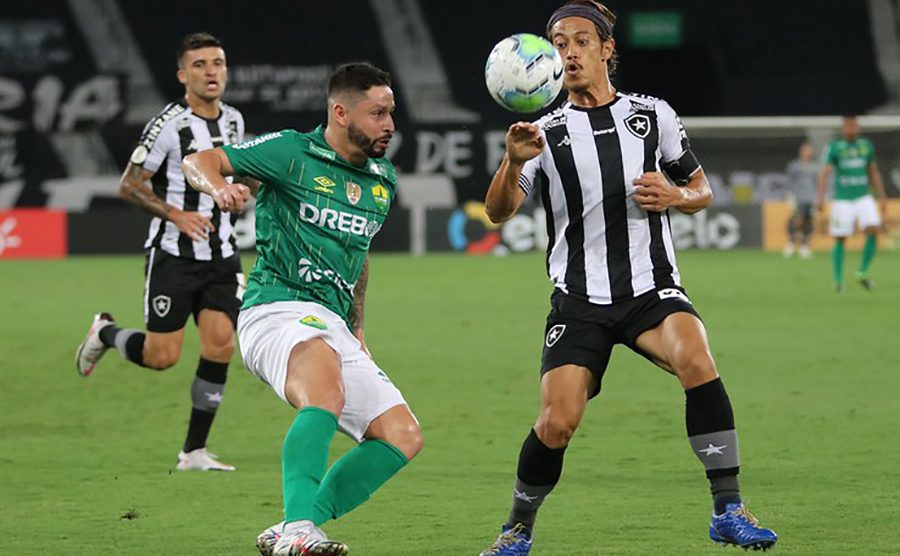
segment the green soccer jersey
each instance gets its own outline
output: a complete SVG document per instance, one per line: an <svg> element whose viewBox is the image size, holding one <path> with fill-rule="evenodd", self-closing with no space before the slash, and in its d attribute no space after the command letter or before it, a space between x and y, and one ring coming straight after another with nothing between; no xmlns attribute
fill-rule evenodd
<svg viewBox="0 0 900 556"><path fill-rule="evenodd" d="M236 175L253 177L261 182L256 205L256 230L258 258L250 274L242 308L279 301L312 301L324 306L347 320L353 303L353 288L362 271L372 239L382 226L395 195L397 178L392 164L385 159L370 159L362 166L356 166L339 156L326 142L323 127L308 133L286 130L260 136L243 143L223 147Z"/></svg>
<svg viewBox="0 0 900 556"><path fill-rule="evenodd" d="M870 186L868 170L870 164L875 158L875 152L873 144L865 138L858 138L851 143L843 139L832 141L826 149L824 155L824 162L833 166L834 170L834 200L853 200L864 196L870 193Z"/></svg>

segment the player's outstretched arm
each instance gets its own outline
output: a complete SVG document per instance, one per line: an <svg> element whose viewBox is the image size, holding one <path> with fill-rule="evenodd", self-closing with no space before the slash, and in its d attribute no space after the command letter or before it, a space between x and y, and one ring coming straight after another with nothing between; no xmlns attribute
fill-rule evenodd
<svg viewBox="0 0 900 556"><path fill-rule="evenodd" d="M517 122L509 128L506 138L506 153L497 172L494 176L487 193L485 203L487 214L493 223L499 223L507 220L515 214L526 196L520 187L519 182L525 163L540 154L544 147L544 139L538 126L527 122Z"/></svg>
<svg viewBox="0 0 900 556"><path fill-rule="evenodd" d="M690 177L684 186L673 186L662 172L647 172L634 181L636 188L634 195L635 202L644 210L655 212L662 212L669 208L674 208L686 214L693 214L709 206L712 201L713 194L707 178L702 168L698 168Z"/></svg>
<svg viewBox="0 0 900 556"><path fill-rule="evenodd" d="M208 233L214 229L210 218L202 215L197 212L183 211L165 202L154 193L151 186L147 183L155 174L134 163L129 163L120 180L119 194L122 199L152 215L175 224L179 231L187 235L194 241L208 240Z"/></svg>
<svg viewBox="0 0 900 556"><path fill-rule="evenodd" d="M223 212L240 212L243 208L244 202L248 200L250 195L250 190L246 185L239 183L230 183L224 178L233 174L233 167L221 147L188 155L182 162L182 170L188 183L196 190L206 193L212 197Z"/></svg>

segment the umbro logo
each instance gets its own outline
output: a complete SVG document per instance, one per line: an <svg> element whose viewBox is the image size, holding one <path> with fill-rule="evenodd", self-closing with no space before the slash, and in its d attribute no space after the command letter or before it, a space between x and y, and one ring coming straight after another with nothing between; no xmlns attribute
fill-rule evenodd
<svg viewBox="0 0 900 556"><path fill-rule="evenodd" d="M556 344L564 333L566 329L566 324L557 324L550 328L547 334L545 344L547 348L551 347Z"/></svg>
<svg viewBox="0 0 900 556"><path fill-rule="evenodd" d="M164 295L158 295L153 298L152 302L152 306L154 311L160 318L164 318L169 312L171 308L171 297Z"/></svg>

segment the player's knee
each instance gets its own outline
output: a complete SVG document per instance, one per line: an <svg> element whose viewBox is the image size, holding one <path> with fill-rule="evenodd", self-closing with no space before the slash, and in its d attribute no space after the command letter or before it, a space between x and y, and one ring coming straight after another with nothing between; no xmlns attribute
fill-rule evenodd
<svg viewBox="0 0 900 556"><path fill-rule="evenodd" d="M418 424L412 423L395 429L390 432L385 440L402 452L407 459L411 460L420 452L424 445L424 439Z"/></svg>
<svg viewBox="0 0 900 556"><path fill-rule="evenodd" d="M233 354L235 345L233 335L229 335L226 337L218 338L213 341L208 342L203 345L201 351L204 358L209 360L218 361L229 361Z"/></svg>
<svg viewBox="0 0 900 556"><path fill-rule="evenodd" d="M156 348L151 350L145 350L143 355L144 363L147 367L157 370L165 370L175 365L180 357L180 350L169 348Z"/></svg>
<svg viewBox="0 0 900 556"><path fill-rule="evenodd" d="M581 412L575 408L569 408L559 405L550 405L543 410L535 427L535 431L542 442L550 448L558 448L568 445L580 422Z"/></svg>
<svg viewBox="0 0 900 556"><path fill-rule="evenodd" d="M713 379L717 374L716 367L711 355L707 350L697 347L677 350L676 355L673 359L672 364L673 370L682 383L702 383Z"/></svg>

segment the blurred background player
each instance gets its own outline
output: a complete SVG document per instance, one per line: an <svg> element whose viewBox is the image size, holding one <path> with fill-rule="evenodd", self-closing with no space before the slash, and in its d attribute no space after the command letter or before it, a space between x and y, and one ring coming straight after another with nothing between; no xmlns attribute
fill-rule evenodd
<svg viewBox="0 0 900 556"><path fill-rule="evenodd" d="M395 106L389 74L368 64L350 64L339 67L329 79L327 127L304 133L288 130L263 135L249 142L188 156L183 163L190 185L213 196L224 211L240 210L242 193L224 177L237 173L263 181L256 208L258 259L252 271L238 326L242 356L248 369L272 387L276 394L299 411L282 444L284 522L266 529L256 540L262 556L346 555L346 544L328 540L318 526L356 508L414 457L423 445L418 423L401 394L368 353L364 338L364 302L368 276L368 249L385 219L396 192L396 172L384 156L395 130L392 116ZM329 447L338 429L359 443L326 470Z"/></svg>
<svg viewBox="0 0 900 556"><path fill-rule="evenodd" d="M812 144L805 141L800 147L797 159L790 162L786 170L789 187L794 199L795 207L788 223L788 241L783 251L785 257L790 257L797 251L801 258L810 258L812 254L809 243L813 228L813 208L817 198L817 180L819 172L819 165L814 159L814 150Z"/></svg>
<svg viewBox="0 0 900 556"><path fill-rule="evenodd" d="M833 252L833 266L835 290L839 292L843 291L843 267L845 239L853 234L857 224L866 236L861 262L856 278L859 284L868 291L875 286L867 274L877 249L877 236L886 215L886 197L883 182L876 163L874 145L867 139L860 136L860 127L856 116L846 116L843 120L840 138L833 141L827 146L823 154L823 166L819 175L818 204L819 210L823 212L827 179L834 172L834 190L830 216L829 231L835 241ZM873 188L878 197L879 207L870 193Z"/></svg>
<svg viewBox="0 0 900 556"><path fill-rule="evenodd" d="M146 126L120 181L121 198L153 215L144 247L146 251L144 309L146 332L119 327L109 312L96 315L87 335L77 351L76 362L80 375L88 377L105 351L113 347L127 360L140 366L161 371L178 363L184 337L184 325L192 313L200 333L200 357L191 390L192 408L185 442L178 456L177 469L233 471L235 467L222 463L206 450L207 437L223 395L229 363L234 349L234 334L244 282L234 235L233 216L220 210L211 197L186 186L180 165L184 155L243 140L244 122L240 111L220 101L227 82L226 56L219 40L205 32L185 36L177 52L177 78L185 87L185 97L169 104Z"/></svg>
<svg viewBox="0 0 900 556"><path fill-rule="evenodd" d="M685 391L687 432L692 450L705 467L714 501L709 536L713 541L758 549L770 548L778 539L773 530L762 528L742 503L737 477L740 461L732 407L708 347L705 328L680 283L669 223L669 207L691 214L706 208L712 200L711 188L674 110L663 99L618 92L608 80L615 67L614 15L605 5L589 0L572 0L552 13L546 33L563 58L568 99L562 107L534 123L513 123L507 135L506 154L487 192L486 209L493 223L512 218L541 174L540 194L548 216L549 236L547 270L554 287L543 350L540 414L520 451L511 512L497 539L481 556L520 556L530 553L537 510L559 481L565 452L591 398L597 395L614 345L622 343L677 377ZM669 184L662 168L680 187Z"/></svg>

